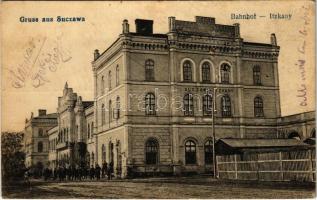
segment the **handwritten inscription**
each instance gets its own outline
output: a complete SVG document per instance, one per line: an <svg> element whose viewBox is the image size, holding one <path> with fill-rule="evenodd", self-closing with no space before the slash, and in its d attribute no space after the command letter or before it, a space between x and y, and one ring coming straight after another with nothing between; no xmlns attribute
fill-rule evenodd
<svg viewBox="0 0 317 200"><path fill-rule="evenodd" d="M65 63L72 59L69 51L65 49L62 45L62 36L59 36L55 39L50 41L49 39L45 37L37 39L33 38L30 39L26 48L23 55L24 55L23 61L14 68L7 69L10 74L11 86L15 88L22 88L26 86L26 84L30 82L33 87L37 88L50 81L47 78L47 74L51 72L56 72L58 67L61 63Z"/></svg>
<svg viewBox="0 0 317 200"><path fill-rule="evenodd" d="M307 106L307 89L305 81L306 79L306 62L305 58L306 52L306 42L307 32L307 28L310 23L309 14L309 8L304 6L302 7L304 11L302 19L303 19L303 25L299 31L299 33L301 41L297 48L299 55L295 65L298 68L301 82L297 90L297 98L299 98L299 105L302 106Z"/></svg>

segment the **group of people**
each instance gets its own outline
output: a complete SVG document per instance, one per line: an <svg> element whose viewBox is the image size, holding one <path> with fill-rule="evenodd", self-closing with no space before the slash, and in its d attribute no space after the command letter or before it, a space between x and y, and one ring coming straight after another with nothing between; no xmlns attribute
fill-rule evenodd
<svg viewBox="0 0 317 200"><path fill-rule="evenodd" d="M79 180L77 181L86 180L99 180L102 178L106 178L111 181L113 174L114 170L113 169L113 162L110 162L108 166L107 162L103 163L101 168L97 163L95 166L91 165L89 169L89 167L67 166L69 167L64 166L60 166L53 169L49 168L50 167L44 168L43 173L44 180L50 180L50 179L62 181L74 181Z"/></svg>

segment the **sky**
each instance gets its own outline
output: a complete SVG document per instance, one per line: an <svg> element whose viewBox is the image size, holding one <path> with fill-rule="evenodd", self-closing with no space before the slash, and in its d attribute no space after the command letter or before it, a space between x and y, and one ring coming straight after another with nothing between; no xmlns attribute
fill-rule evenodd
<svg viewBox="0 0 317 200"><path fill-rule="evenodd" d="M114 42L122 31L122 20L127 19L130 25L130 31L135 31L134 20L138 18L154 20L154 33L168 33L168 16L175 16L178 20L194 21L196 16L216 17L216 23L231 25L235 23L240 23L240 33L244 41L270 43L270 34L275 33L280 47L279 70L281 109L283 116L308 111L315 110L315 62L314 51L315 47L314 16L314 3L310 1L258 1L254 2L242 1L229 1L173 2L161 1L145 2L139 1L137 2L2 2L1 23L1 131L20 131L24 129L25 118L29 118L32 111L36 117L38 109L45 109L49 112L56 112L58 96L62 96L62 92L65 82L86 100L93 100L93 77L91 65L94 50L98 49L102 52ZM253 20L231 20L231 13L238 14L256 14L257 18ZM85 17L85 22L56 22L57 16L66 17ZM277 20L270 19L270 13L292 15L290 20L281 19ZM20 22L24 18L38 18L39 22ZM41 22L43 17L54 18L54 22Z"/></svg>

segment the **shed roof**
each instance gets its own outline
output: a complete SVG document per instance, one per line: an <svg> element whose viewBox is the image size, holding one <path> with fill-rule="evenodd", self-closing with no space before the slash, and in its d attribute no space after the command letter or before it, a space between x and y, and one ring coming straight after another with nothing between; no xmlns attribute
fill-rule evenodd
<svg viewBox="0 0 317 200"><path fill-rule="evenodd" d="M260 147L275 147L298 146L308 145L297 139L233 139L229 138L231 139L220 139L224 142L232 147L240 148L239 147L245 148Z"/></svg>
<svg viewBox="0 0 317 200"><path fill-rule="evenodd" d="M288 151L292 151L296 150L313 148L312 145L307 144L299 140L295 139L239 139L241 138L233 139L229 139L225 138L227 139L220 139L216 144L217 153L220 154L245 153L243 152L267 152Z"/></svg>

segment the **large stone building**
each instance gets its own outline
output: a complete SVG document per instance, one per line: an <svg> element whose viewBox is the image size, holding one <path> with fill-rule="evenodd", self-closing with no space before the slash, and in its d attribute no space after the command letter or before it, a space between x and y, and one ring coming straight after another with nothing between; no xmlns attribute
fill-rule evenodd
<svg viewBox="0 0 317 200"><path fill-rule="evenodd" d="M153 20L136 20L136 33L130 32L128 21L123 20L123 32L115 42L104 52L100 56L96 50L93 66L95 85L95 130L98 162L114 160L115 168L126 169L130 164L134 171L141 172L157 171L166 172L203 172L212 170L212 142L213 138L211 125L212 113L213 89L216 88L216 101L215 126L216 139L226 137L241 137L246 138L257 137L276 138L277 120L280 116L278 76L278 69L277 65L279 50L274 33L271 37L271 43L267 44L245 42L240 35L239 24L225 25L216 24L214 18L202 17L197 17L195 22L182 21L169 17L169 32L165 34L153 34ZM113 115L113 108L117 109L117 115Z"/></svg>
<svg viewBox="0 0 317 200"><path fill-rule="evenodd" d="M87 144L91 143L91 136L90 132L93 131L93 121L93 101L82 101L82 97L73 92L73 89L68 87L68 84L66 83L61 97L58 97L57 118L58 126L53 128L48 131L49 145L49 162L51 167L55 167L59 165L81 165L85 164L86 160L86 156Z"/></svg>
<svg viewBox="0 0 317 200"><path fill-rule="evenodd" d="M57 126L57 113L46 114L46 110L40 109L37 117L33 116L32 112L30 119L25 119L25 126L24 135L25 133L24 142L24 150L26 155L25 162L26 167L36 166L40 168L44 167L48 165L48 152L49 154L48 147L49 143L48 136L48 131L53 127Z"/></svg>
<svg viewBox="0 0 317 200"><path fill-rule="evenodd" d="M278 65L279 46L275 35L271 34L267 44L244 41L241 37L239 24L229 25L216 24L215 19L208 17L196 17L196 22L182 21L170 16L168 33L164 34L153 33L153 20L135 20L136 32L130 32L128 20L123 21L122 32L114 43L101 54L95 50L92 66L94 81L94 102L85 102L66 85L62 96L58 100L58 126L49 130L50 149L49 160L53 167L59 164L78 164L83 163L91 165L113 162L116 176L125 177L130 170L136 173L168 173L172 174L196 172L203 173L212 171L213 157L213 126L216 140L220 138L282 138L290 136L281 132L293 124L297 126L298 118L290 119L291 123L281 117L279 92ZM309 129L315 126L314 119L309 122ZM300 139L306 139L310 130L306 131Z"/></svg>

